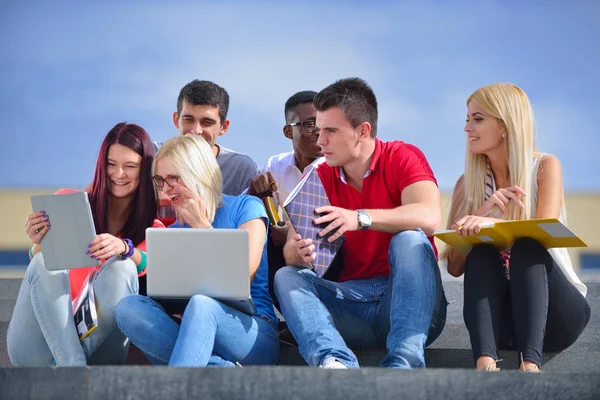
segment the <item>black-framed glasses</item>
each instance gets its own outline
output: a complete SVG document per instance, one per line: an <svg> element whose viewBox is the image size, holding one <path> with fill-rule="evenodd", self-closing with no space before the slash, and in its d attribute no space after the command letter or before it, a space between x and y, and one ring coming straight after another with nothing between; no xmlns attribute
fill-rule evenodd
<svg viewBox="0 0 600 400"><path fill-rule="evenodd" d="M312 119L309 119L304 121L291 123L287 125L294 127L292 126L302 126L306 132L310 133L314 133L317 132L316 121Z"/></svg>
<svg viewBox="0 0 600 400"><path fill-rule="evenodd" d="M156 175L151 178L156 186L162 188L164 187L165 183L170 187L172 188L175 184L179 182L180 176L174 175L169 175L164 178L160 175Z"/></svg>

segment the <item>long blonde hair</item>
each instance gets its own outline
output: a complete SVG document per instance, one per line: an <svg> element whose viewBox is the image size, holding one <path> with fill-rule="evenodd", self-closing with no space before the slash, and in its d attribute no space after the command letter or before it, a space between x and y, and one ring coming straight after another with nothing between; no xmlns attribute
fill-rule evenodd
<svg viewBox="0 0 600 400"><path fill-rule="evenodd" d="M506 133L504 143L506 159L508 165L510 184L520 186L528 195L532 184L532 175L534 158L542 155L535 150L535 127L532 107L527 96L523 90L513 84L501 83L496 83L479 88L467 99L467 105L473 100L477 102L487 114L497 119L505 129ZM448 228L461 218L467 215L473 215L485 203L485 181L489 160L485 154L473 154L467 149L465 172L458 180L453 193L452 201L447 224ZM510 220L522 220L531 218L532 203L534 196L527 195L522 200L526 208L522 209L512 202L509 205L508 216L502 216L501 212L496 206L488 216L499 218L503 217ZM448 246L441 257L447 257L449 250Z"/></svg>
<svg viewBox="0 0 600 400"><path fill-rule="evenodd" d="M157 163L160 159L165 158L169 160L177 171L180 179L186 187L194 193L202 197L206 205L210 222L212 223L216 212L222 201L222 175L219 167L211 147L205 139L198 135L189 134L174 137L165 142L156 154L152 167L152 175L156 175L156 167Z"/></svg>

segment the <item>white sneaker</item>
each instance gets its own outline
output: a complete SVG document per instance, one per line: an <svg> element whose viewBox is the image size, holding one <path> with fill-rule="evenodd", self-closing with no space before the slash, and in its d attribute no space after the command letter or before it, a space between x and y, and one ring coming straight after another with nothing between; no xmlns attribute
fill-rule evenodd
<svg viewBox="0 0 600 400"><path fill-rule="evenodd" d="M332 357L327 357L319 367L319 368L330 369L347 369L349 368L334 358Z"/></svg>

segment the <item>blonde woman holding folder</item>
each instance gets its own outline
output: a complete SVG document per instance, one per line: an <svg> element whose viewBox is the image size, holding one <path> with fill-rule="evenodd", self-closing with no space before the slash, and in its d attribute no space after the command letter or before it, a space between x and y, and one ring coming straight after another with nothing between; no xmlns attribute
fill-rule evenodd
<svg viewBox="0 0 600 400"><path fill-rule="evenodd" d="M546 249L532 238L520 238L508 249L497 249L490 245L482 244L474 246L466 256L456 249L447 248L441 257L447 259L448 271L453 276L464 275L464 317L470 336L476 369L497 371L498 349L518 350L521 370L535 372L541 369L543 351L561 351L575 342L587 324L590 317L590 309L585 297L587 289L575 274L566 249ZM561 164L555 156L536 151L534 141L535 136L533 112L527 96L521 88L511 84L498 83L479 88L467 100L467 114L465 130L467 134L467 156L465 173L458 180L454 189L448 225L460 235L476 235L484 225L505 220L525 220L535 218L557 218L565 224L566 213L563 195Z"/></svg>

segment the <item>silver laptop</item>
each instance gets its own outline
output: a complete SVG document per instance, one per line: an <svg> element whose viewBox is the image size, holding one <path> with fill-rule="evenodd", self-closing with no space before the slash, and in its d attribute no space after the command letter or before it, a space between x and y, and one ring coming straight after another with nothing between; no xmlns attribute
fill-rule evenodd
<svg viewBox="0 0 600 400"><path fill-rule="evenodd" d="M147 295L162 304L168 312L181 313L193 295L201 294L215 299L248 314L252 315L257 312L250 295L249 260L249 239L247 230L234 229L149 228L146 230L147 256Z"/></svg>

